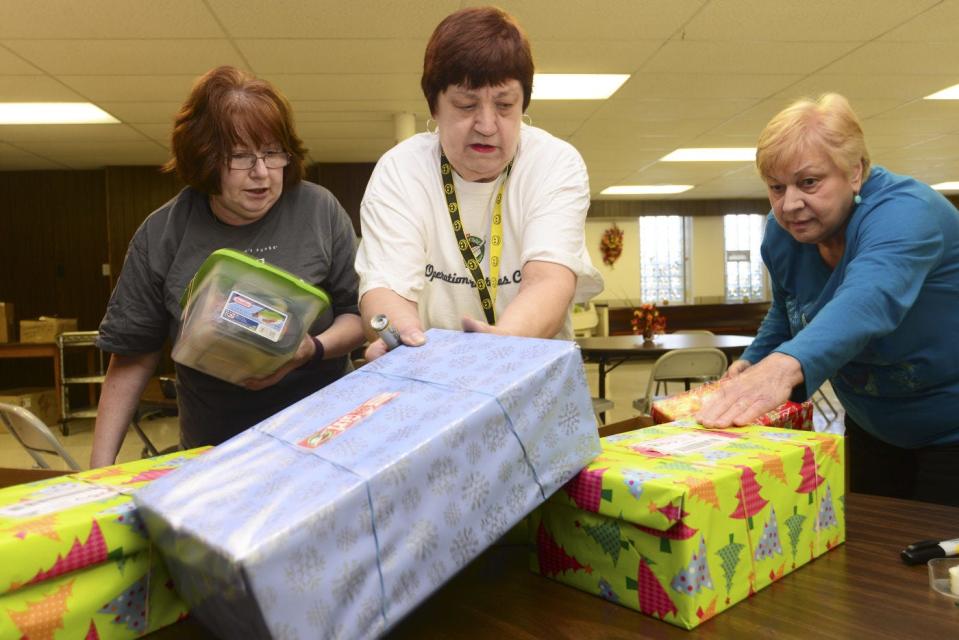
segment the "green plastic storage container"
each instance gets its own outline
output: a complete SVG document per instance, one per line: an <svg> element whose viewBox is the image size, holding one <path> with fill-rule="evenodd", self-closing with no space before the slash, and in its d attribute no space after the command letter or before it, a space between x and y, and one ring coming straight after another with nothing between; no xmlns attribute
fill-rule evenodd
<svg viewBox="0 0 959 640"><path fill-rule="evenodd" d="M180 330L172 355L174 361L237 385L246 379L270 375L293 357L307 331L320 315L330 309L330 299L326 292L275 266L262 262L236 250L222 249L214 252L206 259L191 281L181 300L183 308Z"/></svg>

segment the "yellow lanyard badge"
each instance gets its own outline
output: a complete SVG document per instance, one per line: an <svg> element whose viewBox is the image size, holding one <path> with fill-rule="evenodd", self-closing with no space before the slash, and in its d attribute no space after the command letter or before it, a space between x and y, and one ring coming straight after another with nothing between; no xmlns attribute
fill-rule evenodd
<svg viewBox="0 0 959 640"><path fill-rule="evenodd" d="M469 243L465 236L459 210L452 174L452 168L445 154L441 154L440 167L451 223L465 266L469 271L477 289L488 324L495 325L495 302L498 283L502 245L502 203L504 191L513 165L512 160L505 169L505 178L499 188L494 202L490 238L490 275L488 287L479 262L473 254Z"/></svg>

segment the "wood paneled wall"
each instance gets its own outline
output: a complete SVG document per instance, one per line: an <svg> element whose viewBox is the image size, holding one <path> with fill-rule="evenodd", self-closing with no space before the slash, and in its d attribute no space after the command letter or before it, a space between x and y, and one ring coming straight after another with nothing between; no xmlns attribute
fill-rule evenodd
<svg viewBox="0 0 959 640"><path fill-rule="evenodd" d="M350 216L357 236L361 234L359 218L360 205L365 189L376 163L317 163L308 169L307 174L308 179L329 189L337 198Z"/></svg>

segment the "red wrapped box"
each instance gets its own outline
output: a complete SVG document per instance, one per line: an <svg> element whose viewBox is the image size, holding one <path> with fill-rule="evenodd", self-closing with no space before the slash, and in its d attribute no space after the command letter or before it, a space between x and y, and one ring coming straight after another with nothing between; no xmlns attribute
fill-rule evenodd
<svg viewBox="0 0 959 640"><path fill-rule="evenodd" d="M693 418L700 409L705 399L717 389L719 382L712 382L682 393L652 402L651 415L655 424L661 424L683 419ZM813 431L813 403L808 400L802 403L787 402L756 420L754 424L807 431Z"/></svg>

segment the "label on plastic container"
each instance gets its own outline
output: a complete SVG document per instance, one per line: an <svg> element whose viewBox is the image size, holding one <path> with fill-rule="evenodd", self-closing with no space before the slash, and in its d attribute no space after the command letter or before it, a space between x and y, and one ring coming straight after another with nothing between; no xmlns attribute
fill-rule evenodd
<svg viewBox="0 0 959 640"><path fill-rule="evenodd" d="M224 320L265 338L273 342L278 342L282 335L288 319L287 314L262 303L244 294L234 290L229 295L219 316Z"/></svg>
<svg viewBox="0 0 959 640"><path fill-rule="evenodd" d="M656 451L668 455L689 455L712 450L729 444L729 438L707 434L700 432L692 432L694 433L671 436L639 442L635 446Z"/></svg>

